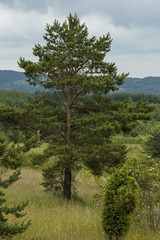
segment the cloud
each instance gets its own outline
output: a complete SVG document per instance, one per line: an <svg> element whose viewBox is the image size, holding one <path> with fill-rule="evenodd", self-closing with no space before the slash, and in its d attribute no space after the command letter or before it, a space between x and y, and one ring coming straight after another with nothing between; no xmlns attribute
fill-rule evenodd
<svg viewBox="0 0 160 240"><path fill-rule="evenodd" d="M123 72L127 73L128 71L130 77L134 77L143 78L149 76L160 76L159 63L160 55L155 53L153 54L149 54L143 53L145 54L141 54L137 55L138 54L126 55L127 54L116 55L116 58L115 57L115 55L109 55L109 59L108 60L112 62L115 62L115 59L116 59L116 64L118 68L118 72L122 73Z"/></svg>
<svg viewBox="0 0 160 240"><path fill-rule="evenodd" d="M147 26L159 25L160 16L159 12L160 6L160 0L136 0L132 1L126 0L111 0L113 1L107 0L81 0L79 3L79 0L37 0L0 0L0 3L9 8L15 9L16 11L20 10L25 11L31 11L33 10L37 12L45 13L52 10L54 11L56 10L63 15L67 15L71 12L72 13L77 13L81 17L85 15L92 14L97 14L105 17L107 16L111 17L113 24L117 26L123 26L131 28L138 26L140 27Z"/></svg>
<svg viewBox="0 0 160 240"><path fill-rule="evenodd" d="M49 6L53 3L52 2L54 3L56 1L48 0L33 0L35 1L31 0L0 0L0 3L4 6L9 8L10 9L14 9L18 11L20 10L27 11L32 11L34 8L34 11L41 12L45 13L44 12L48 11Z"/></svg>
<svg viewBox="0 0 160 240"><path fill-rule="evenodd" d="M160 50L159 44L160 40L160 31L159 27L160 17L159 11L160 7L160 0L136 0L132 1L126 0L86 0L81 0L81 3L77 0L33 0L0 0L0 16L3 21L0 21L0 69L18 69L17 61L21 55L31 60L34 59L32 53L32 49L37 42L43 45L44 42L43 37L45 30L46 23L52 24L55 19L57 19L61 22L65 20L69 13L77 13L83 23L84 21L88 28L90 35L100 36L110 32L111 36L113 40L111 49L106 58L117 63L120 70L124 68L123 72L132 72L133 75L140 74L144 76L145 74L150 75L155 71L155 74L159 75L158 64L159 64Z"/></svg>
<svg viewBox="0 0 160 240"><path fill-rule="evenodd" d="M133 54L138 53L138 54L143 53L156 52L160 52L159 44L160 40L160 33L155 26L154 28L148 26L142 29L137 27L133 29L124 27L125 26L117 26L112 23L111 19L106 17L102 17L98 15L89 15L91 16L86 16L81 20L85 22L89 29L89 32L93 35L100 36L109 32L110 32L111 36L113 40L112 46L115 48L111 48L115 54L122 54L126 53L130 54L135 53Z"/></svg>

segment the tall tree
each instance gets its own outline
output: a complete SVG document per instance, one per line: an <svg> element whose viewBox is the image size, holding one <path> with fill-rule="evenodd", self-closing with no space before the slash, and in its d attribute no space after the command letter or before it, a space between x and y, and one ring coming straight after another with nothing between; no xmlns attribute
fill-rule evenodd
<svg viewBox="0 0 160 240"><path fill-rule="evenodd" d="M118 75L116 65L105 61L106 55L110 50L112 40L109 33L101 37L97 38L94 36L90 38L87 27L81 23L77 15L70 15L61 25L56 19L52 25L47 24L44 39L47 43L43 46L37 44L33 49L33 53L38 59L37 63L20 58L19 62L19 66L25 70L29 83L34 85L38 84L51 91L62 96L60 101L50 101L51 105L43 99L35 105L29 108L26 116L27 122L31 124L31 119L33 119L32 126L41 128L41 134L51 136L49 148L46 153L49 156L55 155L59 157L51 169L55 178L54 171L59 170L63 176L63 188L64 198L70 200L71 198L72 170L76 163L81 161L91 169L96 174L100 174L105 166L117 166L124 162L125 156L125 147L120 145L118 146L112 144L110 136L122 130L127 131L132 127L134 121L140 118L148 118L147 112L150 111L148 107L139 103L136 105L132 105L128 102L120 103L115 103L103 96L110 91L116 91L128 74L124 74ZM50 176L47 172L45 177Z"/></svg>

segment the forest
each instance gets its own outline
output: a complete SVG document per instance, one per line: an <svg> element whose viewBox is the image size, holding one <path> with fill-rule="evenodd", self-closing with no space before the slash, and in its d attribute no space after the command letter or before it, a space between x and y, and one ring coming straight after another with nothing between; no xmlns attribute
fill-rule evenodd
<svg viewBox="0 0 160 240"><path fill-rule="evenodd" d="M101 240L119 240L123 239L130 240L158 240L160 236L160 177L159 173L160 161L160 95L147 91L147 86L145 92L123 91L128 75L127 73L118 74L116 64L103 61L108 51L109 53L112 41L109 33L99 38L88 36L88 28L80 20L77 15L70 15L62 25L56 19L52 26L47 24L44 38L47 43L44 47L37 43L33 49L33 54L39 58L38 62L33 62L21 57L18 63L27 78L27 84L33 88L38 87L33 91L29 92L16 89L1 88L0 93L0 227L0 239L30 240Z"/></svg>

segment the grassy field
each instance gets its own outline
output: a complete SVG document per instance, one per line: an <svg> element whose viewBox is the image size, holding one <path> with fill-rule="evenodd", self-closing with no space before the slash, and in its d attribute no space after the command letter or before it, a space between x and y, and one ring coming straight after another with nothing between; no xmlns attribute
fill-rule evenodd
<svg viewBox="0 0 160 240"><path fill-rule="evenodd" d="M28 230L24 233L20 235L13 238L18 240L20 239L27 240L31 239L38 240L70 240L77 239L81 240L96 239L105 239L102 228L100 214L101 216L101 210L92 204L88 204L85 202L75 201L68 204L61 199L48 193L44 192L43 188L39 184L42 180L41 171L37 170L27 169L22 169L22 179L13 184L7 191L7 195L8 203L15 204L19 202L24 200L29 199L30 203L26 210L27 214L26 219L31 219L32 224ZM94 191L94 186L89 192L90 196ZM84 190L87 192L87 189Z"/></svg>
<svg viewBox="0 0 160 240"><path fill-rule="evenodd" d="M6 202L9 204L16 204L22 201L29 200L29 204L26 210L27 214L22 220L27 220L31 219L32 225L22 234L15 236L13 240L106 240L102 227L101 220L101 207L96 203L91 201L94 193L99 190L99 185L92 175L86 171L82 171L77 177L77 186L79 194L84 201L76 200L68 203L50 193L45 192L43 188L40 184L42 181L42 177L41 170L31 169L22 169L22 178L9 187L6 193L8 201ZM134 223L124 240L160 240L160 233L152 233L144 231L137 223ZM138 144L128 142L127 146L129 150L128 155L130 157L137 157L143 152L142 147ZM106 179L102 177L99 181L104 184Z"/></svg>

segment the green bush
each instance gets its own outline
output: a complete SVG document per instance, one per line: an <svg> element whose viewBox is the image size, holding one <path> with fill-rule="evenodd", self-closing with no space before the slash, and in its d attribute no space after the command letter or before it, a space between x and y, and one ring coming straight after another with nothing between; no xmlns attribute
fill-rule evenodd
<svg viewBox="0 0 160 240"><path fill-rule="evenodd" d="M128 162L128 165L133 175L138 183L140 190L140 197L139 206L137 207L135 217L136 215L136 221L140 227L140 228L145 230L146 231L150 231L154 232L159 231L160 227L160 197L159 199L160 193L160 173L159 175L160 164L159 159L155 159L150 157L151 156L146 157L145 155L138 158L132 160Z"/></svg>
<svg viewBox="0 0 160 240"><path fill-rule="evenodd" d="M137 202L138 200L138 196L139 190L138 185L134 177L130 176L128 171L124 169L115 172L112 176L106 188L104 204L102 216L102 222L104 230L109 239L110 240L115 239L113 238L119 239L126 234L130 226L133 216L132 214L136 207Z"/></svg>
<svg viewBox="0 0 160 240"><path fill-rule="evenodd" d="M159 158L160 156L160 129L158 128L154 130L154 131L147 142L145 144L145 150L154 158Z"/></svg>

